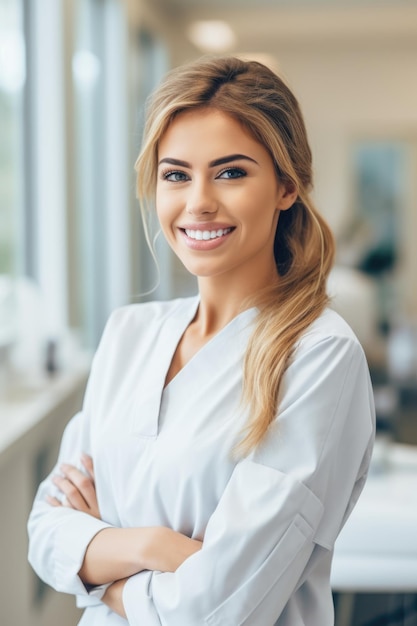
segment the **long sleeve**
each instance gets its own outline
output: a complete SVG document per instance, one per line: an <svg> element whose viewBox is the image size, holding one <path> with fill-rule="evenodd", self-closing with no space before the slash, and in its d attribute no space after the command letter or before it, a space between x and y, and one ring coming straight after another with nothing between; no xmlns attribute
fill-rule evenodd
<svg viewBox="0 0 417 626"><path fill-rule="evenodd" d="M47 494L54 494L54 488L50 476L40 485L29 520L28 527L30 540L29 545L29 562L40 577L51 586L57 590L73 594L87 594L87 590L77 574L81 567L86 549L93 537L101 530L109 526L104 522L84 513L65 507L51 507L45 500ZM75 416L68 425L64 435L57 465L52 472L58 473L60 462L71 462L78 465L81 453L88 450L81 435L80 423L83 419L83 413Z"/></svg>
<svg viewBox="0 0 417 626"><path fill-rule="evenodd" d="M125 586L123 599L130 626L169 624L173 626L195 626L199 624L214 626L272 626L287 609L289 601L315 568L319 569L324 554L328 556L324 578L329 575L331 553L336 537L360 493L368 467L374 431L373 403L367 366L361 348L351 335L319 337L313 332L303 339L286 373L279 405L278 417L262 446L253 454L236 465L222 496L207 525L202 550L186 560L175 573L142 572L129 579ZM309 624L323 626L311 614Z"/></svg>
<svg viewBox="0 0 417 626"><path fill-rule="evenodd" d="M93 537L101 530L110 525L91 516L67 507L53 507L46 502L46 495L56 495L57 490L52 481L52 476L59 472L59 465L64 462L80 467L80 460L82 452L91 453L90 420L91 415L95 364L93 363L92 372L89 379L82 410L71 419L64 432L57 462L51 473L41 484L38 490L28 522L29 546L29 562L41 579L57 590L72 594L87 595L87 590L77 574L81 567L86 549Z"/></svg>
<svg viewBox="0 0 417 626"><path fill-rule="evenodd" d="M300 340L284 378L279 398L277 417L262 445L239 463L229 453L244 417L239 400L241 393L241 365L256 310L243 312L201 349L164 390L165 375L179 340L195 314L197 299L187 299L164 303L125 306L111 317L94 361L83 409L70 423L64 435L58 462L78 463L82 451L93 455L97 494L104 523L70 509L54 509L42 500L52 486L49 477L40 488L29 522L31 564L43 579L58 590L83 595L84 604L92 604L78 574L88 544L99 530L111 524L120 527L166 526L204 542L201 550L185 561L175 573L141 572L127 580L122 597L130 626L218 626L299 626L330 626L333 622L330 582L330 569L333 543L362 490L369 464L374 430L374 416L368 368L359 343L341 318L331 311L324 313ZM97 600L82 617L85 624L120 624L120 618Z"/></svg>
<svg viewBox="0 0 417 626"><path fill-rule="evenodd" d="M138 472L134 470L134 463L142 458L135 432L138 422L145 433L145 442L152 439L159 406L158 393L152 394L155 381L163 382L164 371L161 365L161 351L172 341L172 348L193 316L197 303L193 298L189 300L121 307L111 314L93 360L82 409L68 424L63 435L58 458L54 468L38 489L28 522L29 546L29 562L42 580L59 591L84 596L78 603L84 605L97 604L99 595L91 597L77 574L81 567L88 544L99 531L110 526L118 527L163 525L164 521L147 505L141 504L141 498L149 492L138 481ZM103 521L66 507L52 507L45 500L46 495L58 495L52 480L62 462L80 467L81 453L91 454L94 464L97 496ZM167 325L168 329L161 339L161 349L158 344L158 335ZM129 495L123 498L124 489L129 490ZM156 362L149 366L152 356ZM167 351L166 360L171 358ZM187 314L181 314L184 307Z"/></svg>

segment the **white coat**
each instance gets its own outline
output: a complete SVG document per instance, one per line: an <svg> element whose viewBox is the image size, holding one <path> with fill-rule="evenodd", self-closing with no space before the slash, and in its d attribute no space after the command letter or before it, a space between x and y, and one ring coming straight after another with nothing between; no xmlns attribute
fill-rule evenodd
<svg viewBox="0 0 417 626"><path fill-rule="evenodd" d="M109 320L93 364L83 409L66 427L58 461L79 464L81 452L89 453L94 459L97 495L103 522L67 507L53 508L45 502L45 494L54 492L50 476L40 486L29 521L30 562L41 578L58 590L77 595L79 604L87 607L80 623L84 626L115 626L127 623L87 591L77 575L87 546L96 533L107 526L128 527L163 525L204 542L201 550L189 558L173 573L143 571L130 578L124 587L123 601L130 626L332 626L334 618L329 577L334 541L363 488L370 459L374 430L374 415L370 379L364 354L352 331L336 313L328 309L310 327L298 343L282 384L278 416L262 445L242 461L232 458L231 448L247 416L240 403L242 379L242 358L257 310L252 308L237 316L193 357L164 390L165 376L179 340L198 308L198 297L124 307L116 311Z"/></svg>

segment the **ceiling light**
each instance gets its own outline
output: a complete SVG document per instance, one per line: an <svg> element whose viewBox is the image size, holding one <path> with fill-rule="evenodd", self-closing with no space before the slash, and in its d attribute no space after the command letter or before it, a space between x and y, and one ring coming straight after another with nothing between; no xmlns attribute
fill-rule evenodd
<svg viewBox="0 0 417 626"><path fill-rule="evenodd" d="M203 51L210 52L222 52L230 49L236 44L236 38L234 32L226 22L218 20L205 20L203 21L196 21L191 24L188 30L188 36L191 42Z"/></svg>

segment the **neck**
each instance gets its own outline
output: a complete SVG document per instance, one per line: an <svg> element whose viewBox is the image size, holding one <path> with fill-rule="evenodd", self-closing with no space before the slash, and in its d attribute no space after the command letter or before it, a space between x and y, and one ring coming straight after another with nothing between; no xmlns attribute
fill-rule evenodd
<svg viewBox="0 0 417 626"><path fill-rule="evenodd" d="M241 275L232 281L230 276L204 277L199 277L198 281L200 297L200 306L195 322L200 330L201 335L212 335L220 330L242 311L255 305L256 294L277 280L275 265L273 270L266 272L264 276L247 274L243 279Z"/></svg>

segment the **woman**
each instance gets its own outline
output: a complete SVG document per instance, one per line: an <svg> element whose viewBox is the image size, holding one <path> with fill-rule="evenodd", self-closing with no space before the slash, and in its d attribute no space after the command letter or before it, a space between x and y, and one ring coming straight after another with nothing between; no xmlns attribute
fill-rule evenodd
<svg viewBox="0 0 417 626"><path fill-rule="evenodd" d="M333 545L364 484L370 458L374 429L372 396L366 360L354 334L338 315L327 308L326 279L333 260L333 240L328 227L311 202L311 156L298 103L284 83L262 64L230 58L200 61L171 72L150 101L143 148L137 162L139 198L154 200L161 228L172 249L190 272L198 277L199 297L123 307L111 316L96 354L82 411L70 422L64 435L57 467L40 487L29 522L31 563L40 576L56 589L77 595L81 606L87 606L80 624L150 626L243 625L260 626L330 626L334 619L329 579Z"/></svg>

